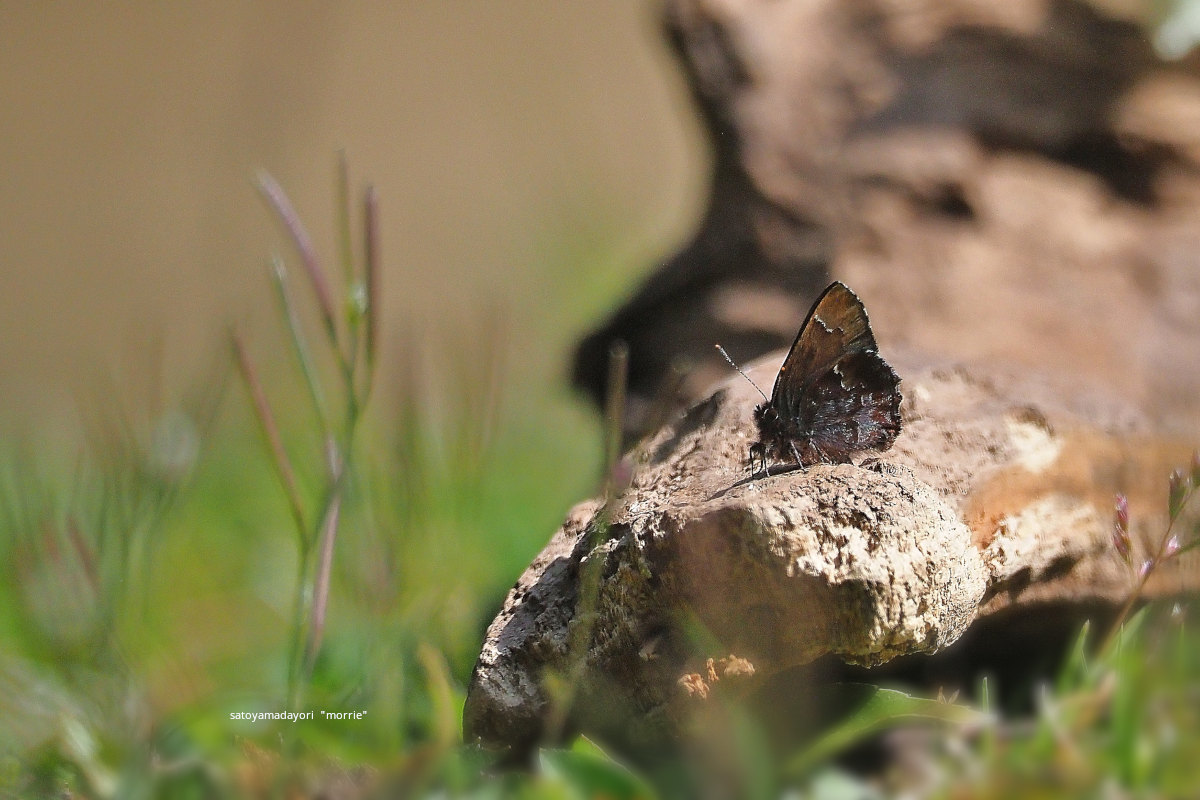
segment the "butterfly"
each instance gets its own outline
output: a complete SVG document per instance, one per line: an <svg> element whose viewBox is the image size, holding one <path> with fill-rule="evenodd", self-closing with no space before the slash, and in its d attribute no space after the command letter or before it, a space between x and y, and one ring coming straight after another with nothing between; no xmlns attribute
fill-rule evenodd
<svg viewBox="0 0 1200 800"><path fill-rule="evenodd" d="M834 282L822 293L809 312L779 372L769 398L759 389L765 400L753 411L760 438L750 447L750 461L765 471L769 462L783 462L790 457L799 467L822 463L846 463L858 452L888 450L901 430L899 376L880 355L862 300L842 282ZM738 372L746 376L718 344L718 349Z"/></svg>

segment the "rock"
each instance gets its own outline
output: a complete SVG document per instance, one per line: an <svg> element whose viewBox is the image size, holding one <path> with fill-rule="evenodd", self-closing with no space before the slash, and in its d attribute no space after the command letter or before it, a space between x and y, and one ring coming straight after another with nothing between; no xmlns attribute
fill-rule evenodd
<svg viewBox="0 0 1200 800"><path fill-rule="evenodd" d="M711 138L715 160L708 211L693 239L579 347L574 382L601 399L612 341L629 344L629 435L653 434L630 453L635 475L627 490L580 505L510 595L489 634L467 698L467 734L491 745L521 748L577 728L644 742L670 740L724 696L748 693L819 659L889 669L931 651L949 659L972 640L995 657L1032 662L1063 643L1084 618L1112 617L1130 594L1136 578L1111 543L1114 496L1128 495L1136 565L1154 553L1166 527L1167 474L1189 459L1200 423L1200 169L1200 58L1169 63L1156 56L1143 29L1104 5L1076 0L777 0L668 0L667 29ZM903 378L905 432L878 459L746 479L757 392L736 375L711 394L712 382L729 371L711 348L719 340L738 360L786 346L830 276L845 280L864 298L884 353ZM1200 577L1194 551L1155 570L1144 596L1171 597L1196 590ZM756 381L770 387L782 353L760 364ZM691 410L656 432L656 421L675 401Z"/></svg>
<svg viewBox="0 0 1200 800"><path fill-rule="evenodd" d="M647 743L675 738L714 693L743 693L782 671L831 655L849 664L875 666L907 654L935 652L952 644L977 617L1057 601L1116 606L1129 594L1133 576L1110 545L1114 493L1128 494L1141 554L1164 526L1165 474L1190 456L1187 444L1146 433L1146 422L1129 410L1098 403L1088 392L966 367L921 368L901 357L904 429L892 450L856 464L822 465L765 476L748 474L748 447L757 438L752 413L761 396L737 375L632 451L633 479L625 491L579 505L514 587L488 633L469 689L463 724L468 738L517 751L575 728ZM1196 570L1164 569L1149 591L1161 595L1197 588ZM757 383L768 386L784 354L748 370Z"/></svg>

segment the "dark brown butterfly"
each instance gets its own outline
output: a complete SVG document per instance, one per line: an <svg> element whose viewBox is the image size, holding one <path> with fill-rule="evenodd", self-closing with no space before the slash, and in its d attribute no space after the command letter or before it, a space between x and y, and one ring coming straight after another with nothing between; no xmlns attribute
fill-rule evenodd
<svg viewBox="0 0 1200 800"><path fill-rule="evenodd" d="M855 453L871 450L880 451L890 448L901 429L899 376L879 354L863 303L851 289L836 281L823 292L809 312L777 376L771 396L754 411L760 439L750 447L751 463L765 470L769 462L782 462L791 457L800 467L820 463L847 463Z"/></svg>

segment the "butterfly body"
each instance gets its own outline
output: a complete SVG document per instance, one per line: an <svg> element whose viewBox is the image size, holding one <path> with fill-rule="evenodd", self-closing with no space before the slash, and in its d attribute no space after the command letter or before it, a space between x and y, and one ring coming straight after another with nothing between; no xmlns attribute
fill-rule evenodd
<svg viewBox="0 0 1200 800"><path fill-rule="evenodd" d="M862 301L845 285L836 281L825 290L808 314L780 370L770 397L754 411L760 439L750 447L750 456L763 470L771 462L791 461L803 467L818 463L846 463L858 452L887 450L901 430L899 377L880 355Z"/></svg>

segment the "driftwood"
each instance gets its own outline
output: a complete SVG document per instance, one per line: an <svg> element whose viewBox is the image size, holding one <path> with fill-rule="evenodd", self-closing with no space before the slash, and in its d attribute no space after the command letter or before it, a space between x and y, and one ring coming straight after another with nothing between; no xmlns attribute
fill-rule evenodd
<svg viewBox="0 0 1200 800"><path fill-rule="evenodd" d="M465 714L466 735L494 746L521 748L553 734L545 725L570 707L572 725L637 743L677 737L714 691L743 692L788 669L831 655L849 663L873 667L906 654L935 652L952 644L976 620L1070 604L1080 609L1119 605L1129 594L1135 577L1112 547L1113 497L1128 494L1139 563L1166 527L1166 475L1191 457L1186 444L1151 434L1144 420L1127 409L1098 406L1094 395L967 368L920 369L902 361L905 430L890 451L859 465L820 465L769 476L749 476L746 451L756 435L751 410L762 398L738 375L631 453L632 484L619 496L581 503L518 582L488 632L471 684ZM1147 597L1194 592L1200 581L1194 562L1168 562L1149 585ZM769 386L781 356L750 371L756 381Z"/></svg>

